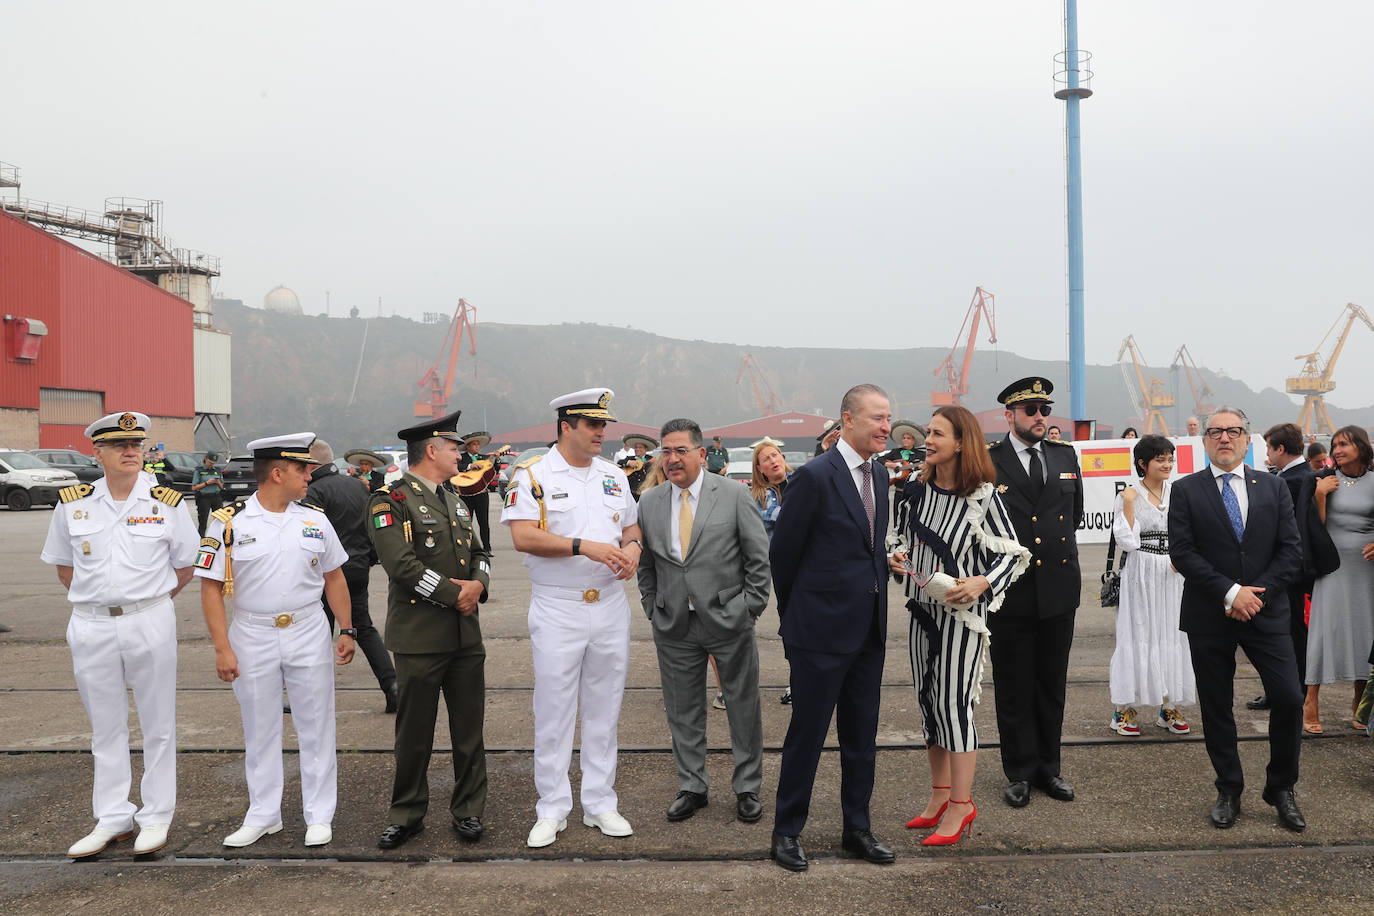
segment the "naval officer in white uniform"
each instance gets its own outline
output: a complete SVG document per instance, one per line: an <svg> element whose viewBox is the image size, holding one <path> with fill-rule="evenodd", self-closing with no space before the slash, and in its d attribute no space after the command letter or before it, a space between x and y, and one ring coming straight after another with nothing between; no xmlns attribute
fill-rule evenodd
<svg viewBox="0 0 1374 916"><path fill-rule="evenodd" d="M337 796L334 664L347 664L354 656L356 632L352 627L350 594L341 567L348 557L323 510L298 502L306 493L313 465L308 449L315 437L309 432L250 441L259 489L254 495L215 511L195 563L195 575L202 580L202 608L214 647L217 676L232 684L241 709L245 742L245 767L250 805L241 828L222 840L226 847L244 847L282 829L283 762L281 697L284 684L298 735L306 847L330 843ZM323 592L341 628L331 654L330 628L319 597ZM233 623L226 625L225 595L233 597Z"/></svg>
<svg viewBox="0 0 1374 916"><path fill-rule="evenodd" d="M85 429L105 473L103 479L62 489L40 559L54 566L74 608L66 631L79 693L91 723L94 770L93 806L97 827L68 850L70 858L94 856L116 840L128 839L135 822L141 827L133 849L136 854L150 853L165 845L176 802L175 703L177 645L172 597L190 580L198 534L179 493L142 475L142 447L151 423L145 414L128 412L105 416ZM128 734L127 690L132 688L143 736L142 808L136 809L129 796L132 781Z"/></svg>
<svg viewBox="0 0 1374 916"><path fill-rule="evenodd" d="M509 528L515 548L524 553L531 578L531 603L528 616L535 675L534 685L536 820L526 842L531 849L553 844L572 809L569 770L579 702L581 706L581 801L584 824L616 838L632 834L631 826L618 812L614 786L618 748L617 728L629 656L629 605L621 582L635 575L642 549L636 505L623 470L600 457L612 391L596 387L562 396L549 403L557 412L558 440L546 455L520 465L512 475L501 520Z"/></svg>

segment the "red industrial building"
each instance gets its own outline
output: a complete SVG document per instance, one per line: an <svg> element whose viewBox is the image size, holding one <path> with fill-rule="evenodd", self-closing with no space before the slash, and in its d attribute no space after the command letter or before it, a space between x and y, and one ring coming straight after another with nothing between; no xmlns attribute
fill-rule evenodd
<svg viewBox="0 0 1374 916"><path fill-rule="evenodd" d="M89 452L83 429L91 422L113 411L138 410L153 418L153 437L171 449L193 449L196 411L193 357L195 320L192 303L24 221L0 212L0 309L4 322L4 357L0 364L0 447L20 449L72 447Z"/></svg>
<svg viewBox="0 0 1374 916"><path fill-rule="evenodd" d="M765 437L783 441L787 450L804 450L809 453L815 446L815 440L829 421L827 417L795 412L788 412L758 418L726 426L705 430L707 439L718 435L722 437L722 444L727 447L741 447Z"/></svg>

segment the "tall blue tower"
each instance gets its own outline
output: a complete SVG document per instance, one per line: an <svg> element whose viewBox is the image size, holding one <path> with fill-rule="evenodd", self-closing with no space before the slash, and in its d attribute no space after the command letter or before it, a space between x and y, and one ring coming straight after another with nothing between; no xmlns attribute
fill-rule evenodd
<svg viewBox="0 0 1374 916"><path fill-rule="evenodd" d="M1084 314L1084 278L1080 130L1080 102L1092 95L1091 53L1079 49L1078 40L1076 0L1064 0L1065 49L1055 56L1055 97L1066 102L1066 162L1069 323L1070 408L1072 420L1087 420Z"/></svg>

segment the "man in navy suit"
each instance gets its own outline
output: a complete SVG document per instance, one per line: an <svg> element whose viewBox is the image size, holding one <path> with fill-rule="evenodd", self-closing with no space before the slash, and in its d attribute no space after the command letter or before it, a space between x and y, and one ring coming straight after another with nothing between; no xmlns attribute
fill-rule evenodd
<svg viewBox="0 0 1374 916"><path fill-rule="evenodd" d="M799 468L791 478L769 550L781 624L779 632L791 667L792 714L783 747L776 802L771 858L787 870L802 871L809 865L798 839L807 819L816 770L833 715L836 719L842 772L843 851L878 864L892 863L895 855L870 832L869 804L873 788L877 728L887 620L887 558L884 544L888 517L888 476L885 467L871 459L886 448L892 421L890 399L877 385L858 385L846 392L841 409L842 433L836 445Z"/></svg>
<svg viewBox="0 0 1374 916"><path fill-rule="evenodd" d="M1288 487L1295 506L1295 514L1303 485L1315 472L1305 457L1301 429L1292 423L1274 425L1263 433L1267 448L1266 463ZM1312 592L1313 580L1303 575L1288 588L1290 615L1290 632L1293 639L1299 682L1304 684L1306 667L1307 627L1305 610L1306 596ZM1247 708L1257 710L1269 709L1268 697L1261 695L1246 703Z"/></svg>
<svg viewBox="0 0 1374 916"><path fill-rule="evenodd" d="M1280 824L1299 833L1307 826L1293 794L1298 772L1304 692L1299 681L1290 626L1288 587L1300 577L1301 546L1289 488L1276 476L1257 472L1243 463L1250 432L1247 417L1237 408L1221 407L1208 418L1203 433L1210 466L1175 482L1169 512L1170 559L1185 581L1179 627L1188 634L1209 756L1215 769L1218 797L1210 815L1216 828L1231 828L1239 812L1244 779L1238 752L1233 708L1236 647L1242 648L1260 675L1270 706L1269 737L1270 753L1262 799L1276 808Z"/></svg>

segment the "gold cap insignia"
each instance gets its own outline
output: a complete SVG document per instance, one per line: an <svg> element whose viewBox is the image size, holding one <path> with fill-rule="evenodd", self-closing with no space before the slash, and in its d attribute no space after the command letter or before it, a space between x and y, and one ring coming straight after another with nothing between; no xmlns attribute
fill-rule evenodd
<svg viewBox="0 0 1374 916"><path fill-rule="evenodd" d="M610 393L608 392L602 394L598 402L598 406L603 409L608 408L610 401Z"/></svg>
<svg viewBox="0 0 1374 916"><path fill-rule="evenodd" d="M120 429L127 431L137 428L137 420L133 414L126 412L119 417L118 425Z"/></svg>

